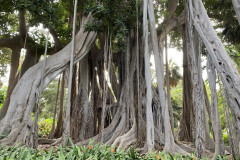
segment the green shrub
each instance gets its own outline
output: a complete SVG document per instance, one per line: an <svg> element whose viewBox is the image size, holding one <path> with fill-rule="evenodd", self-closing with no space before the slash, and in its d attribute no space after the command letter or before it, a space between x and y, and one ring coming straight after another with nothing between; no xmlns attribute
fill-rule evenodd
<svg viewBox="0 0 240 160"><path fill-rule="evenodd" d="M229 145L228 135L226 129L224 129L223 132L223 140L225 145Z"/></svg>
<svg viewBox="0 0 240 160"><path fill-rule="evenodd" d="M38 123L39 130L38 135L40 138L47 138L51 131L53 121L51 121L53 120L49 118L49 119L40 120Z"/></svg>
<svg viewBox="0 0 240 160"><path fill-rule="evenodd" d="M0 89L0 109L1 109L5 99L7 90L7 87L2 87L4 88Z"/></svg>

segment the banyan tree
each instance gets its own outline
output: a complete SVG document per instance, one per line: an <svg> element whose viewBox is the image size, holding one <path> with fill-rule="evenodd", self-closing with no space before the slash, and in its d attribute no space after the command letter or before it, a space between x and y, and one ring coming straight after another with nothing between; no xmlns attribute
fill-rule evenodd
<svg viewBox="0 0 240 160"><path fill-rule="evenodd" d="M238 160L240 145L240 79L239 74L219 37L216 32L205 8L203 1L199 0L186 0L182 2L175 0L168 0L164 8L159 8L161 1L145 0L121 0L97 1L93 0L86 2L81 0L79 4L75 2L73 15L69 23L73 26L71 42L64 47L60 45L57 49L49 51L46 42L45 52L45 58L37 63L29 66L17 73L16 68L4 105L0 112L0 141L2 145L26 144L34 148L42 141L37 137L38 129L37 120L41 104L40 95L54 78L59 77L58 93L61 100L58 118L56 116L56 107L54 118L58 119L56 128L53 127L50 137L52 140L45 141L54 145L68 143L68 138L72 139L74 143L83 145L88 144L90 140L124 148L132 146L139 148L144 152L162 149L173 154L180 153L186 155L195 151L197 157L202 158L210 149L216 155L224 155L227 150ZM164 50L167 57L167 37L172 30L179 30L182 34L183 62L183 111L178 132L174 134L174 118L170 95L169 78L168 71L164 71ZM220 87L221 97L224 102L224 111L229 133L229 146L224 145L219 113L217 88ZM202 75L201 57L204 53L207 58L207 76L211 93L210 101L208 97ZM152 82L150 58L152 54L154 58L157 87L153 86ZM239 0L232 0L238 20L240 19L239 8L240 4ZM68 84L67 104L63 107L64 84ZM19 36L23 35L28 42L27 33L20 26L26 26L25 22L19 25ZM10 43L1 40L1 47L7 47L19 42L17 40ZM19 16L19 21L24 20L24 10L20 8L18 12ZM58 41L54 34L53 28L49 27L50 34L54 37L55 45L58 45ZM162 19L157 13L162 10L166 11L165 15ZM196 146L193 148L183 143L184 141L191 142ZM214 139L210 136L209 127L213 129ZM78 5L88 5L83 9L79 9ZM34 112L35 116L34 121L30 116ZM20 38L22 45L24 38ZM46 56L51 51L51 56Z"/></svg>

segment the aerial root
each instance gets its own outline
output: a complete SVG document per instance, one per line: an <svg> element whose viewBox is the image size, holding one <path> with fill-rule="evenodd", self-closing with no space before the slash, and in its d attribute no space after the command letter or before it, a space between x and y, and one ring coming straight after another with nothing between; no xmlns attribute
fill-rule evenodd
<svg viewBox="0 0 240 160"><path fill-rule="evenodd" d="M108 127L103 129L102 133L100 133L93 137L79 142L75 145L85 145L89 144L90 140L91 140L95 141L92 143L96 143L99 142L99 141L102 135L103 137L103 143L105 143L111 139L113 132L115 129L116 128L118 127L120 123L118 125L119 120L121 117L121 113L119 110L116 114L116 115L109 126Z"/></svg>
<svg viewBox="0 0 240 160"><path fill-rule="evenodd" d="M1 140L0 141L1 144L4 145L13 145L17 137L18 132L19 134L19 130L20 129L16 128L14 129L13 129L7 137Z"/></svg>
<svg viewBox="0 0 240 160"><path fill-rule="evenodd" d="M126 117L125 119L126 115L127 114L123 114L119 124L114 132L112 136L106 143L108 145L113 144L116 139L124 134L125 127L126 121Z"/></svg>
<svg viewBox="0 0 240 160"><path fill-rule="evenodd" d="M137 140L137 133L136 135L137 129L135 123L132 128L125 134L116 138L117 139L113 142L113 146L118 146L118 149L123 148L124 148L124 149L129 147L130 145L134 144Z"/></svg>
<svg viewBox="0 0 240 160"><path fill-rule="evenodd" d="M189 153L190 153L194 152L194 148L191 147L186 144L180 143L179 141L175 141L176 145L177 145L185 151Z"/></svg>
<svg viewBox="0 0 240 160"><path fill-rule="evenodd" d="M38 140L38 144L51 144L55 143L57 139L49 139L43 138L39 138Z"/></svg>
<svg viewBox="0 0 240 160"><path fill-rule="evenodd" d="M174 143L169 144L171 145L166 145L164 148L165 152L170 153L170 154L174 155L179 153L184 156L189 155L189 153L183 149L178 145L174 142Z"/></svg>

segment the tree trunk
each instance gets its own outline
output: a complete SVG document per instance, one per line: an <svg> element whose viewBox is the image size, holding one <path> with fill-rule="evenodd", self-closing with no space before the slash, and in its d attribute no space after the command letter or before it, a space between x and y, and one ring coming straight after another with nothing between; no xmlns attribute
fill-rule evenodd
<svg viewBox="0 0 240 160"><path fill-rule="evenodd" d="M75 45L75 30L76 24L77 0L75 0L74 11L73 28L72 35L72 39L70 61L69 75L68 86L67 104L66 105L66 112L64 120L63 134L62 138L63 138L62 144L64 145L68 140L69 137L70 139L70 127L71 105L72 104L71 99L72 80L73 74L74 57Z"/></svg>
<svg viewBox="0 0 240 160"><path fill-rule="evenodd" d="M11 61L10 74L9 78L8 85L7 95L3 105L0 111L0 122L5 116L8 108L7 101L9 104L9 98L11 94L12 90L12 88L14 88L16 83L14 83L15 79L16 79L18 67L19 65L19 61L21 49L19 48L13 48L12 50Z"/></svg>
<svg viewBox="0 0 240 160"><path fill-rule="evenodd" d="M58 103L59 91L59 89L61 77L60 75L58 83L57 92L55 106L53 117L53 122L51 130L49 137L49 138L53 138L54 137L55 125L56 116Z"/></svg>
<svg viewBox="0 0 240 160"><path fill-rule="evenodd" d="M212 127L214 132L215 142L215 151L214 156L216 159L218 155L219 155L223 156L224 152L224 148L223 137L221 127L220 118L218 108L218 102L216 88L216 76L215 69L210 58L208 56L207 67L208 80L211 92L211 115Z"/></svg>
<svg viewBox="0 0 240 160"><path fill-rule="evenodd" d="M153 1L151 0L149 0L148 9L150 25L151 38L152 42L154 57L156 68L157 80L158 88L160 99L160 107L161 105L163 111L164 129L165 143L164 150L167 152L173 153L182 152L180 153L185 154L187 153L178 146L176 144L174 141L173 133L172 132L170 120L169 109L168 105L166 105L166 100L164 86L164 77L163 79L164 74L163 67L164 67L163 62L163 55L160 55L157 41L157 34L155 26L155 18L154 14Z"/></svg>
<svg viewBox="0 0 240 160"><path fill-rule="evenodd" d="M196 156L200 158L202 158L203 157L205 144L204 139L204 125L205 117L204 102L203 85L202 80L201 61L201 52L202 48L201 47L201 43L198 35L195 30L194 35L195 41L195 55L193 55L193 68L196 67L195 70L195 71L192 76L193 78L193 96L194 104L196 107L196 121L195 119L196 125Z"/></svg>
<svg viewBox="0 0 240 160"><path fill-rule="evenodd" d="M208 117L208 115L210 120L211 118L211 114L209 114L210 112L211 111L207 111L211 109L210 104L208 97L206 88L204 82L203 83L204 100L205 104L204 102L205 105L204 110L203 114L204 112L204 125L205 141L204 139L205 143L205 147L207 147L204 149L214 152L215 148L215 144L213 140L210 135L210 130L209 126Z"/></svg>
<svg viewBox="0 0 240 160"><path fill-rule="evenodd" d="M71 98L71 103L72 101L71 105L70 118L70 136L72 140L73 141L77 139L78 139L79 135L80 134L75 134L74 136L75 131L74 131L77 126L76 123L78 118L83 116L80 115L76 113L79 113L77 112L75 107L79 108L80 109L76 104L77 98L77 90L80 90L78 89L77 88L77 83L76 85L77 79L77 72L78 70L77 65L76 63L73 67L73 74L72 81ZM75 124L73 124L74 122ZM75 136L76 135L78 136Z"/></svg>
<svg viewBox="0 0 240 160"><path fill-rule="evenodd" d="M191 77L192 79L193 91L192 93L194 106L196 107L196 121L195 119L196 125L196 151L196 155L198 158L202 158L204 154L204 144L205 146L204 139L204 132L205 134L204 125L205 118L204 109L204 102L203 85L202 81L201 60L201 52L202 48L201 47L201 43L198 34L196 30L192 29L192 18L191 16L189 17L191 14L191 6L188 5L189 1L187 1L185 9L186 11L186 20L187 28L186 26L187 38L187 45L189 53L192 58L191 64L189 65L192 65L192 73Z"/></svg>
<svg viewBox="0 0 240 160"><path fill-rule="evenodd" d="M171 127L173 136L174 136L174 124L173 111L171 101L170 85L169 82L169 70L168 61L167 44L167 37L166 35L165 42L165 53L166 69L166 78L167 94L167 101L168 107L170 118Z"/></svg>
<svg viewBox="0 0 240 160"><path fill-rule="evenodd" d="M184 25L183 30L183 104L182 117L180 123L178 137L179 140L182 141L193 142L194 140L195 121L194 104L193 106L192 92L193 88L191 80L192 71L191 64L190 66L192 59L191 61L191 56L189 56L189 52L187 46L186 40L187 34L185 27Z"/></svg>
<svg viewBox="0 0 240 160"><path fill-rule="evenodd" d="M106 71L108 71L108 74L109 72L109 67L110 67L107 62L109 61L109 64L111 60L112 59L108 58L108 54L110 57L111 51L112 48L109 47L112 47L108 44L111 44L111 35L109 30L109 26L108 25L108 30L105 36L104 52L103 59L103 81L102 85L103 89L102 98L103 102L102 106L101 121L99 129L100 127L100 132L102 135L102 130L103 130L105 126L106 110L107 97L108 89L107 78L108 78L106 74Z"/></svg>
<svg viewBox="0 0 240 160"><path fill-rule="evenodd" d="M60 102L59 106L60 110L58 115L58 119L56 128L54 134L54 138L58 138L62 136L63 126L63 111L64 101L64 97L65 81L65 71L63 71L62 76L61 84L60 97Z"/></svg>
<svg viewBox="0 0 240 160"><path fill-rule="evenodd" d="M95 105L95 97L98 97L98 95L96 95L95 89L99 89L97 88L96 77L96 73L95 68L92 63L90 63L91 61L95 61L90 58L92 57L89 57L89 64L90 75L93 75L88 78L91 79L91 87L89 88L90 92L89 93L88 116L85 132L85 139L88 139L96 135L97 133L97 119L98 105Z"/></svg>
<svg viewBox="0 0 240 160"><path fill-rule="evenodd" d="M204 121L205 137L205 144L206 148L205 149L212 151L216 150L215 149L215 144L213 140L210 135L210 129L208 120L208 116L211 121L211 113L210 109L211 107L210 103L206 89L205 85L203 80L202 80L204 92L205 107L204 108Z"/></svg>
<svg viewBox="0 0 240 160"><path fill-rule="evenodd" d="M235 128L236 121L234 120L234 116L235 116L231 109L232 107L231 104L232 106L230 99L230 95L226 92L228 91L224 90L224 95L227 105L227 107L225 109L227 113L227 119L229 126L229 135L230 145L233 157L235 158L233 159L239 159L239 148L238 144L239 142L237 132L237 128ZM231 113L230 111L231 110Z"/></svg>
<svg viewBox="0 0 240 160"><path fill-rule="evenodd" d="M19 48L13 48L12 51L11 61L10 74L8 84L9 82L8 87L10 88L15 79L17 75L17 71L19 66L19 62L21 49Z"/></svg>
<svg viewBox="0 0 240 160"><path fill-rule="evenodd" d="M145 71L146 89L147 90L146 93L146 143L147 151L153 151L154 149L154 132L152 108L152 102L151 79L150 60L149 56L148 43L148 29L147 14L148 10L147 8L148 4L148 0L144 0L143 3L143 33L144 49L144 53Z"/></svg>
<svg viewBox="0 0 240 160"><path fill-rule="evenodd" d="M83 109L81 127L79 128L81 131L79 136L80 140L83 140L85 135L85 131L87 123L88 117L88 99L88 93L89 75L89 71L88 56L84 57L80 64L81 79L79 92L80 94L80 102L77 106L82 108Z"/></svg>
<svg viewBox="0 0 240 160"><path fill-rule="evenodd" d="M209 18L201 0L199 0L191 1L193 0L189 1L189 5L193 10L194 8L194 13L191 9L191 16L193 20L195 28L196 28L205 45L209 55L210 56L214 66L221 77L223 84L225 92L229 95L229 101L230 105L229 106L235 114L234 115L236 120L238 131L240 128L240 78L238 72L234 66L232 61L231 59L225 50L224 46L219 38L216 33Z"/></svg>

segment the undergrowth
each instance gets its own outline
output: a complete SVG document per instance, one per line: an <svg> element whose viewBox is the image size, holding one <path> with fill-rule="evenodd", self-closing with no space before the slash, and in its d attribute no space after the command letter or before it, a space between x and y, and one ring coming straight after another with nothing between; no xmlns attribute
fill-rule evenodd
<svg viewBox="0 0 240 160"><path fill-rule="evenodd" d="M0 145L0 160L14 159L23 160L58 160L56 159L62 160L66 160L64 159L71 160L139 160L174 160L193 160L198 159L192 154L184 157L180 154L176 154L175 156L168 154L164 152L152 152L145 155L140 155L137 149L130 148L126 150L121 149L117 150L116 147L107 146L99 143L95 145L90 144L86 146L77 146L73 144L70 139L71 147L63 147L61 146L57 148L51 147L51 149L42 151L43 150L34 149L24 146L20 147L16 146L12 146L4 147ZM223 158L219 157L219 160L225 160L228 158ZM209 158L203 158L206 159L211 159Z"/></svg>

